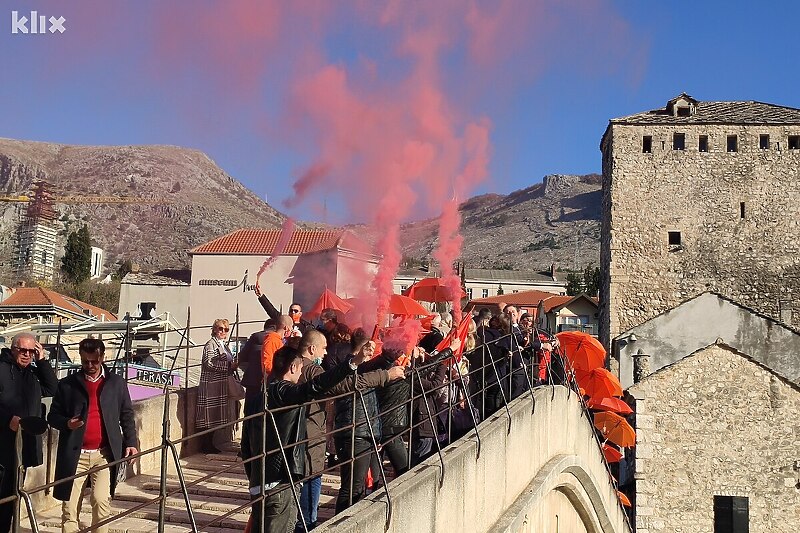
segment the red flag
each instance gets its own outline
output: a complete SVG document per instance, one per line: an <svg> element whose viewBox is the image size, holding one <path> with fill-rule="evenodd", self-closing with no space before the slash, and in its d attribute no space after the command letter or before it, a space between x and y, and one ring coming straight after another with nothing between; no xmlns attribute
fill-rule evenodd
<svg viewBox="0 0 800 533"><path fill-rule="evenodd" d="M454 355L455 361L460 361L465 347L466 341L469 331L469 324L472 319L471 313L465 313L460 323L457 328L452 328L446 337L436 346L436 350L440 351L450 346L453 339L457 336L461 341L461 345Z"/></svg>

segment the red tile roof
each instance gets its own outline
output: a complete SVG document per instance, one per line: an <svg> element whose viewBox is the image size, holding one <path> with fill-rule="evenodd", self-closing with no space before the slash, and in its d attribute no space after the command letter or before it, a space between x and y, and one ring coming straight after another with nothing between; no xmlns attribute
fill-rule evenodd
<svg viewBox="0 0 800 533"><path fill-rule="evenodd" d="M66 310L73 313L86 315L87 310L94 316L105 315L106 319L111 320L116 320L116 316L112 313L106 310L76 299L42 287L27 287L23 288L19 288L10 296L0 303L0 308L5 307L44 306L52 306Z"/></svg>
<svg viewBox="0 0 800 533"><path fill-rule="evenodd" d="M553 297L559 297L555 293L537 290L530 290L528 291L522 291L515 293L511 293L484 298L474 299L470 300L469 304L476 307L482 304L496 304L503 303L509 305L538 306L540 301Z"/></svg>
<svg viewBox="0 0 800 533"><path fill-rule="evenodd" d="M592 302L596 306L600 305L595 297L590 297L584 294L573 296L556 296L543 300L543 309L544 313L548 313L556 308L564 306L569 303L580 298L584 298Z"/></svg>
<svg viewBox="0 0 800 533"><path fill-rule="evenodd" d="M248 229L240 229L196 247L188 253L193 254L221 254L244 255L270 255L274 253L282 230ZM344 229L326 230L307 230L295 229L283 251L283 255L297 255L331 249L339 244L345 233Z"/></svg>

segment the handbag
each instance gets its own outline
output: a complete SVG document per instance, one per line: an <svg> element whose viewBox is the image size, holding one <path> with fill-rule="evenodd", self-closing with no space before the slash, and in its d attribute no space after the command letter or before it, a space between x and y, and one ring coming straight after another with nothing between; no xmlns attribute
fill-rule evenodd
<svg viewBox="0 0 800 533"><path fill-rule="evenodd" d="M236 400L243 400L245 397L245 390L240 381L236 373L235 373L228 376L227 381L228 395L231 399Z"/></svg>

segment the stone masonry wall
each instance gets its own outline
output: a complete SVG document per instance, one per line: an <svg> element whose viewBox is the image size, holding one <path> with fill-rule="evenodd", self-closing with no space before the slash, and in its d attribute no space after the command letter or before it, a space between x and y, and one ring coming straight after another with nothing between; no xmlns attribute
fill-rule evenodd
<svg viewBox="0 0 800 533"><path fill-rule="evenodd" d="M713 533L713 495L746 496L749 500L750 533L794 533L800 530L800 472L794 468L800 458L800 391L757 364L724 346L712 345L647 378L629 389L637 399L636 494L636 533L670 532L675 533Z"/></svg>
<svg viewBox="0 0 800 533"><path fill-rule="evenodd" d="M603 228L601 246L603 285L601 339L605 341L703 291L713 290L775 318L796 324L800 321L800 150L787 150L788 135L800 135L800 126L666 125L611 125L603 141ZM673 133L685 133L685 150L672 150ZM738 152L726 152L726 135L738 135ZM681 232L681 246L668 245L669 231ZM652 153L642 153L642 135L652 136ZM759 150L759 134L770 135L770 149ZM698 151L699 135L708 135L709 152ZM740 212L740 203L744 203L744 219Z"/></svg>

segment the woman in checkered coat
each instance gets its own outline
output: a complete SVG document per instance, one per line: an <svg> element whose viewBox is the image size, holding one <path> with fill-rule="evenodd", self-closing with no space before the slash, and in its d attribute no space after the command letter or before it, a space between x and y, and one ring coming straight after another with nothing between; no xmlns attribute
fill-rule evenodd
<svg viewBox="0 0 800 533"><path fill-rule="evenodd" d="M211 339L204 345L200 379L197 396L196 429L200 431L229 423L236 419L236 401L229 396L228 383L228 378L236 369L238 364L234 359L225 341L230 328L228 319L218 319L213 322ZM233 426L227 426L212 433L210 438L203 439L203 451L210 453L229 450L232 445Z"/></svg>

